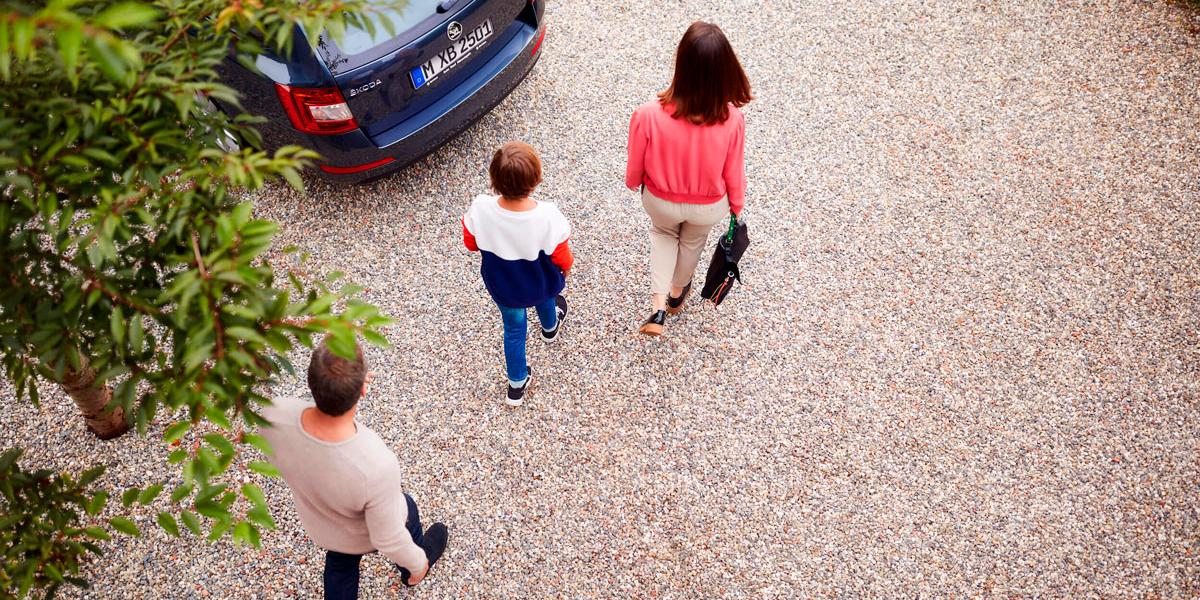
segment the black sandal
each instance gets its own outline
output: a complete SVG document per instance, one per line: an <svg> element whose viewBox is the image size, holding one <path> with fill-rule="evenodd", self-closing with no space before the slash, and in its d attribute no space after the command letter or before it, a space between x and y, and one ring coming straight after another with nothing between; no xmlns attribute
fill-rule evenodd
<svg viewBox="0 0 1200 600"><path fill-rule="evenodd" d="M662 310L658 310L652 314L643 324L639 329L640 333L652 336L658 336L662 334L664 327L666 311Z"/></svg>
<svg viewBox="0 0 1200 600"><path fill-rule="evenodd" d="M683 289L679 297L677 298L668 295L666 302L666 312L670 315L676 315L682 312L684 302L690 293L692 286L692 282L689 282Z"/></svg>

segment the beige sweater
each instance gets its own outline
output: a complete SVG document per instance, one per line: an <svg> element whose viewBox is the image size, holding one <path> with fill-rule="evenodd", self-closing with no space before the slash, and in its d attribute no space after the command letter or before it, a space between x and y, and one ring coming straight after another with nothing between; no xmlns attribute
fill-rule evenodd
<svg viewBox="0 0 1200 600"><path fill-rule="evenodd" d="M259 431L271 444L273 451L272 462L279 470L292 492L296 509L302 523L312 540L323 548L349 554L364 554L376 549L399 565L415 573L425 568L427 560L424 550L415 544L406 528L407 506L401 485L401 472L396 456L372 430L356 421L357 433L350 439L335 443L318 440L303 430L300 421L301 413L314 404L294 398L278 399L261 413L272 425Z"/></svg>

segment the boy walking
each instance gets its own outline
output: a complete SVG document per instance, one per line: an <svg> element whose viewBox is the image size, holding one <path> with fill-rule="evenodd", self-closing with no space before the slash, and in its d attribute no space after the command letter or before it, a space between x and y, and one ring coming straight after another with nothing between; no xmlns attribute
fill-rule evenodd
<svg viewBox="0 0 1200 600"><path fill-rule="evenodd" d="M465 247L471 251L478 251L482 254L481 275L486 288L500 309L503 325L503 342L508 383L505 401L509 406L520 406L531 381L532 373L526 361L527 309L535 308L540 322L542 339L549 343L558 338L569 308L561 293L574 260L569 247L570 225L555 204L531 199L531 195L542 179L542 162L532 147L522 142L509 142L496 151L489 168L491 186L498 195L480 195L475 198L462 221Z"/></svg>
<svg viewBox="0 0 1200 600"><path fill-rule="evenodd" d="M448 528L439 521L423 532L415 501L401 488L401 470L396 456L372 430L354 420L359 399L366 395L369 379L361 349L356 347L356 360L350 361L333 354L323 342L312 355L306 378L316 404L293 398L278 399L262 413L271 425L259 431L270 443L274 452L272 461L291 490L298 516L312 541L327 550L323 580L326 600L354 600L358 597L360 560L363 554L378 550L396 564L405 585L417 585L443 553L448 539Z"/></svg>

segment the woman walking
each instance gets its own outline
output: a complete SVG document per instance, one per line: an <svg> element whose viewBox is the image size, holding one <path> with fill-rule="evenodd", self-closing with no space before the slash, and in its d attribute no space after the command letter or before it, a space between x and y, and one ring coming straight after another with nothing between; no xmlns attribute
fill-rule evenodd
<svg viewBox="0 0 1200 600"><path fill-rule="evenodd" d="M739 109L752 99L749 82L737 57L721 29L712 23L696 22L689 27L678 45L673 83L655 99L635 109L629 130L626 186L635 191L640 185L643 205L651 220L651 254L650 258L652 313L639 329L642 334L661 335L667 314L679 314L691 289L694 272L711 228L742 209L746 184L744 170L744 117Z"/></svg>

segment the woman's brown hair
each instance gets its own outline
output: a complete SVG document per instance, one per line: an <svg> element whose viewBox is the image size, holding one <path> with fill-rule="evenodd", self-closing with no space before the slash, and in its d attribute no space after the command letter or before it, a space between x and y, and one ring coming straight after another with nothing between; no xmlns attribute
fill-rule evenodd
<svg viewBox="0 0 1200 600"><path fill-rule="evenodd" d="M715 24L697 21L688 28L678 46L673 81L666 91L659 94L660 102L663 106L674 105L674 118L683 118L695 124L710 125L724 122L729 116L728 104L742 107L753 99L747 77L735 53L721 29Z"/></svg>

